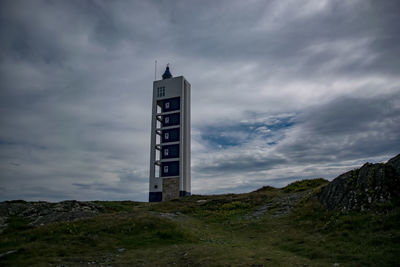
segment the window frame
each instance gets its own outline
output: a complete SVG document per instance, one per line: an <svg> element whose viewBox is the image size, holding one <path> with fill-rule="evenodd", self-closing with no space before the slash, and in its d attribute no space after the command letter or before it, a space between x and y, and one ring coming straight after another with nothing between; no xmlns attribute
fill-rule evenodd
<svg viewBox="0 0 400 267"><path fill-rule="evenodd" d="M158 87L157 90L157 97L164 97L165 95L165 88L163 85L162 87Z"/></svg>

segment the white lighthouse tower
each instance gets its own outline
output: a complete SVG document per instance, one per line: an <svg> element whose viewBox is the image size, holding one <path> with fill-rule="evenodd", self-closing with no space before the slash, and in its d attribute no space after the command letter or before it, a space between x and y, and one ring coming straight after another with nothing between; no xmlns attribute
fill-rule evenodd
<svg viewBox="0 0 400 267"><path fill-rule="evenodd" d="M149 188L149 202L163 201L190 195L191 194L190 141L190 95L191 87L189 82L182 76L173 78L167 65L161 80L157 80L153 82L152 118L151 131L150 167Z"/></svg>

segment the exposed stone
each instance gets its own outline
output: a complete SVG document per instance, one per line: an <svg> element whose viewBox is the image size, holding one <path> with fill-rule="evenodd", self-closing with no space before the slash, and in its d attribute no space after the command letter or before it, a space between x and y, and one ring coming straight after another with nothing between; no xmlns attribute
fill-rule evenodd
<svg viewBox="0 0 400 267"><path fill-rule="evenodd" d="M245 217L249 218L258 218L264 215L268 212L274 217L278 217L287 214L292 211L292 210L297 204L297 203L311 192L310 190L304 191L294 193L280 197L276 197L272 198L264 205L258 208L255 212Z"/></svg>
<svg viewBox="0 0 400 267"><path fill-rule="evenodd" d="M92 202L81 202L73 200L69 201L63 201L58 203L38 202L27 202L19 200L17 201L6 201L0 203L0 234L7 226L7 219L11 216L18 216L29 221L31 225L38 226L54 222L71 221L96 215L105 208Z"/></svg>
<svg viewBox="0 0 400 267"><path fill-rule="evenodd" d="M13 253L17 252L19 250L9 250L11 251L7 251L3 253L0 253L0 258Z"/></svg>
<svg viewBox="0 0 400 267"><path fill-rule="evenodd" d="M384 204L393 204L400 199L400 154L390 160L386 164L380 163L375 164L367 163L360 168L345 173L339 176L322 189L318 197L322 204L329 209L354 210L364 210L378 207Z"/></svg>
<svg viewBox="0 0 400 267"><path fill-rule="evenodd" d="M163 180L163 191L162 195L163 201L179 198L179 178L166 178L164 179Z"/></svg>

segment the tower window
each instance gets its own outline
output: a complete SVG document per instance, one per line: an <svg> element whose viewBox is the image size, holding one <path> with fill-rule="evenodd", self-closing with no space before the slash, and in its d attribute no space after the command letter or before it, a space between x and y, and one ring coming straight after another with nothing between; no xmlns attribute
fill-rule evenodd
<svg viewBox="0 0 400 267"><path fill-rule="evenodd" d="M157 90L157 97L164 97L165 95L165 87L158 87Z"/></svg>
<svg viewBox="0 0 400 267"><path fill-rule="evenodd" d="M169 117L165 117L165 123L168 124L169 122Z"/></svg>
<svg viewBox="0 0 400 267"><path fill-rule="evenodd" d="M164 159L179 158L179 144L174 144L176 145L164 145L162 149L162 153L161 158ZM172 139L171 137L170 140Z"/></svg>
<svg viewBox="0 0 400 267"><path fill-rule="evenodd" d="M180 97L175 97L173 98L169 98L162 101L162 110L163 112L167 112L177 110L181 109L180 108Z"/></svg>
<svg viewBox="0 0 400 267"><path fill-rule="evenodd" d="M180 140L179 137L180 128L176 128L172 129L162 130L161 137L162 137L161 140L162 143L167 142L175 142ZM173 124L169 123L168 126ZM170 121L171 123L171 120Z"/></svg>
<svg viewBox="0 0 400 267"><path fill-rule="evenodd" d="M179 161L170 161L168 162L164 162L161 164L162 168L161 178L162 177L175 176L179 176Z"/></svg>

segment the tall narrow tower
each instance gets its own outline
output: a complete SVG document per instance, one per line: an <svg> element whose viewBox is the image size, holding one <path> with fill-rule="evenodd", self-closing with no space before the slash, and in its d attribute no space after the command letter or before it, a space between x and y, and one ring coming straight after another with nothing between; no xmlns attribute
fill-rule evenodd
<svg viewBox="0 0 400 267"><path fill-rule="evenodd" d="M173 78L167 65L161 80L154 81L153 86L152 116L151 133L150 167L149 188L149 202L163 201L180 197L191 195L190 142L190 95L191 87L189 82L182 76Z"/></svg>

